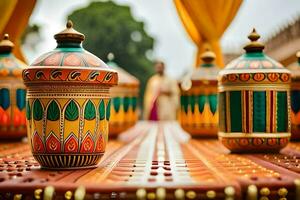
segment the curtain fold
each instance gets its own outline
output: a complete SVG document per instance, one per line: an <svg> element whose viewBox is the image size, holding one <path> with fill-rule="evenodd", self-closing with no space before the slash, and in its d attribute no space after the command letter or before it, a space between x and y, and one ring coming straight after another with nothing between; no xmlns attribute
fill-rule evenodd
<svg viewBox="0 0 300 200"><path fill-rule="evenodd" d="M215 0L211 1L207 0L174 0L175 6L182 22L187 32L197 47L197 52L195 64L198 67L201 61L200 56L205 49L209 47L215 52L216 56L216 62L218 66L222 67L224 66L222 52L220 44L220 39L226 29L234 18L243 0Z"/></svg>
<svg viewBox="0 0 300 200"><path fill-rule="evenodd" d="M21 48L21 44L20 40L23 32L25 30L32 12L36 3L36 0L1 0L0 7L0 11L2 16L0 20L0 32L1 36L5 34L5 33L9 33L10 39L15 44L14 51L15 56L21 60L25 62L25 59L22 53Z"/></svg>

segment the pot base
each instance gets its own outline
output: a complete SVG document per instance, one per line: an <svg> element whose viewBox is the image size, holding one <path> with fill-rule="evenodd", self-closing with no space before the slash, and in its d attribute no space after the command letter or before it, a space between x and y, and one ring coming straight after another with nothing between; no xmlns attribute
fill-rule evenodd
<svg viewBox="0 0 300 200"><path fill-rule="evenodd" d="M290 133L270 133L266 134L260 133L242 134L236 133L219 133L219 139L222 144L233 153L257 153L278 152L288 144L290 136Z"/></svg>
<svg viewBox="0 0 300 200"><path fill-rule="evenodd" d="M181 127L193 137L196 138L217 138L218 134L218 127L216 126L210 125L212 126L201 126L185 125L181 125Z"/></svg>
<svg viewBox="0 0 300 200"><path fill-rule="evenodd" d="M43 169L59 169L59 170L63 169L65 170L70 169L74 169L91 168L96 166L104 154L105 153L98 153L100 154L96 154L72 155L65 155L45 154L33 154L33 156L39 163Z"/></svg>

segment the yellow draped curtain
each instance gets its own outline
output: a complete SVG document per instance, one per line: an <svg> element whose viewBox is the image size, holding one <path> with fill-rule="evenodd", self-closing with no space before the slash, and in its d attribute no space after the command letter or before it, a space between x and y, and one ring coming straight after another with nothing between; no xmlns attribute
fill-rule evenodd
<svg viewBox="0 0 300 200"><path fill-rule="evenodd" d="M36 3L36 0L1 0L0 3L0 11L1 15L0 22L0 33L2 37L7 32L10 36L10 40L14 42L15 46L14 51L14 55L15 53L16 57L25 62L25 59L22 53L21 48L20 38L28 23L31 14Z"/></svg>
<svg viewBox="0 0 300 200"><path fill-rule="evenodd" d="M200 56L203 51L208 47L212 49L215 53L217 57L216 62L220 67L224 67L222 52L220 45L220 39L224 32L231 22L235 16L243 0L174 0L175 5L178 13L183 23L186 30L193 41L197 46L197 53L195 65L198 67L201 61Z"/></svg>

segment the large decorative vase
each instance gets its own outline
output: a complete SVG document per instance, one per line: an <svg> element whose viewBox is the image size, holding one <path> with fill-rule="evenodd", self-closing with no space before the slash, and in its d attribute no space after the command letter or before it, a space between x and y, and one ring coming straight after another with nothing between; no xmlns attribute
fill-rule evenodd
<svg viewBox="0 0 300 200"><path fill-rule="evenodd" d="M290 89L291 73L280 64L263 53L264 45L257 41L260 37L255 30L247 37L252 41L244 47L246 53L228 64L225 69L220 72L219 87L219 113L220 117L219 124L219 138L223 145L233 152L276 152L288 144L290 136Z"/></svg>
<svg viewBox="0 0 300 200"><path fill-rule="evenodd" d="M291 92L291 139L294 140L299 140L300 138L300 91L300 50L296 55L298 59L298 62L287 68L291 71L292 75Z"/></svg>
<svg viewBox="0 0 300 200"><path fill-rule="evenodd" d="M9 39L9 37L6 33L3 40L0 43L0 139L19 139L26 136L26 114L25 103L26 93L25 86L22 80L22 70L26 67L25 63L24 63L19 60L12 54L13 44Z"/></svg>
<svg viewBox="0 0 300 200"><path fill-rule="evenodd" d="M117 86L112 88L111 91L112 102L111 105L111 116L109 126L110 137L115 137L122 132L126 130L135 125L138 119L137 101L139 90L139 80L130 74L120 67L113 61L114 57L111 52L108 56L109 61L107 65L118 72L119 81Z"/></svg>
<svg viewBox="0 0 300 200"><path fill-rule="evenodd" d="M181 87L181 98L180 121L182 128L188 132L193 136L198 137L217 137L218 129L218 117L217 104L218 82L217 78L219 70L217 66L214 63L215 55L212 51L208 50L201 55L202 63L199 67L194 69L191 76L188 80L184 80ZM184 81L191 81L191 83L185 83ZM187 86L189 88L184 88Z"/></svg>
<svg viewBox="0 0 300 200"><path fill-rule="evenodd" d="M28 137L32 147L32 152L34 157L40 164L44 168L55 168L60 169L67 168L81 168L95 166L104 154L108 136L108 124L110 116L110 100L109 91L110 87L117 84L118 79L117 72L111 69L97 57L83 49L81 44L84 39L84 35L73 29L72 21L68 21L66 29L54 36L57 42L57 48L47 53L38 58L32 65L23 71L23 78L24 82L27 87L27 96L26 109L28 133Z"/></svg>

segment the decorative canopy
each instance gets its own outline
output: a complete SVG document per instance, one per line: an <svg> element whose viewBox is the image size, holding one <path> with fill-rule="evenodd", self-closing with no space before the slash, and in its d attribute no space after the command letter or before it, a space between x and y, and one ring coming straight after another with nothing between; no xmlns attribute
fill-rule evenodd
<svg viewBox="0 0 300 200"><path fill-rule="evenodd" d="M199 66L201 61L200 56L207 46L211 46L212 51L216 53L216 62L219 67L224 67L221 48L219 42L219 41L224 32L234 18L243 0L233 0L229 1L225 0L215 0L211 1L205 0L174 0L175 5L178 13L185 28L191 38L197 47L197 54L196 59L195 66Z"/></svg>

